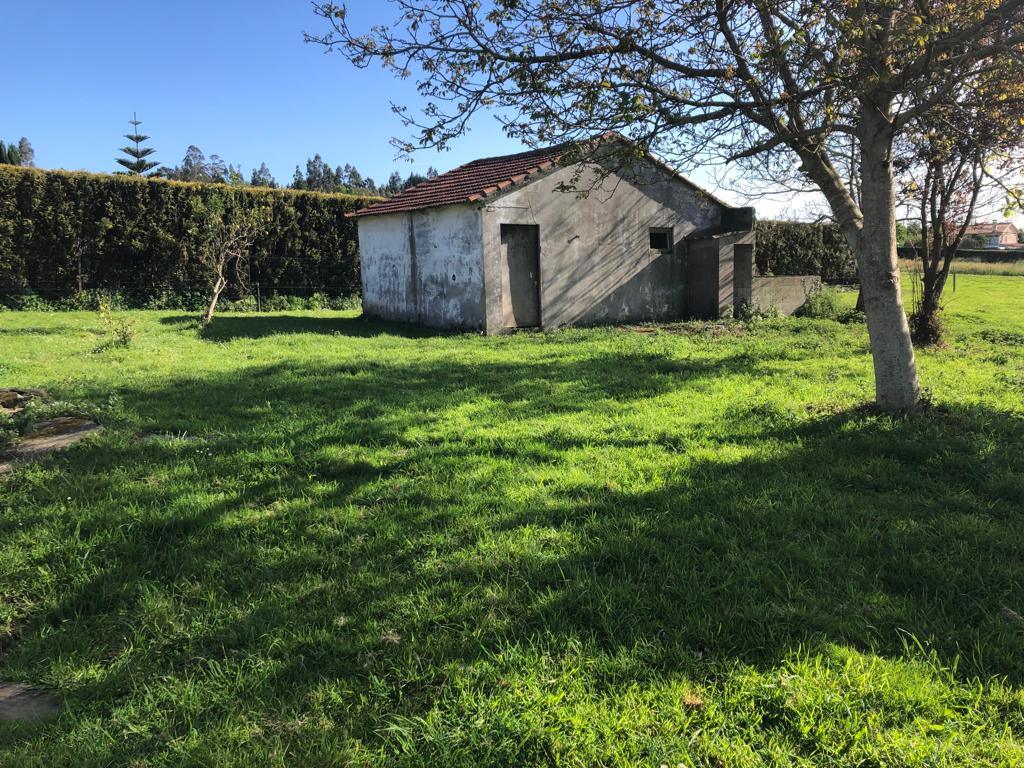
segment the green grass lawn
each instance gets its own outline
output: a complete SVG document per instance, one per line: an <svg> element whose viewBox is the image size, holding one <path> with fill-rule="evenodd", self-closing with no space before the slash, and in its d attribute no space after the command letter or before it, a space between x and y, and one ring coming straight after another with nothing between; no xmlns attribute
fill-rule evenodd
<svg viewBox="0 0 1024 768"><path fill-rule="evenodd" d="M951 272L960 275L967 275L971 274L986 275L1024 276L1024 260L989 262L960 258L954 261ZM921 265L919 260L900 259L900 265L903 271L921 273Z"/></svg>
<svg viewBox="0 0 1024 768"><path fill-rule="evenodd" d="M354 766L992 766L1024 763L1024 439L1024 279L962 275L949 305L950 345L918 356L932 406L908 421L883 417L864 407L873 395L865 327L812 320L553 332L500 338L420 333L339 313L220 316L204 339L181 313L131 312L138 334L130 348L101 350L101 324L92 313L0 313L0 386L38 386L109 427L101 436L19 471L0 491L0 677L55 688L67 701L63 716L40 726L0 724L0 765Z"/></svg>

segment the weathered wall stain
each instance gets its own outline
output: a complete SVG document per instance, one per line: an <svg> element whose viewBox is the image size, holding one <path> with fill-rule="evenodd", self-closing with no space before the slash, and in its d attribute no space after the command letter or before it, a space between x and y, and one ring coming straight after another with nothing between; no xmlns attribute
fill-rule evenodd
<svg viewBox="0 0 1024 768"><path fill-rule="evenodd" d="M474 206L463 205L363 218L359 222L360 251L362 255L363 303L365 313L372 317L413 322L441 328L479 329L484 327L484 308L480 211Z"/></svg>

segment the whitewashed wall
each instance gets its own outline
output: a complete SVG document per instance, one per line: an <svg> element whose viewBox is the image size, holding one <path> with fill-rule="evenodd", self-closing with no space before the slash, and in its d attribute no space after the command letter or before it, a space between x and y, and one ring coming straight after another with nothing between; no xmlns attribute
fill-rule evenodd
<svg viewBox="0 0 1024 768"><path fill-rule="evenodd" d="M369 316L382 319L415 322L438 328L483 329L485 324L481 214L475 206L465 204L408 213L363 217L358 221L364 312Z"/></svg>

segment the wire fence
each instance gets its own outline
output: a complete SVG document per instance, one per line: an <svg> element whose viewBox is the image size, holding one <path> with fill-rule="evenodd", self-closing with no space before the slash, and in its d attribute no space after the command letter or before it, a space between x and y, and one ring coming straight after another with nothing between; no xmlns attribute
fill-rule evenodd
<svg viewBox="0 0 1024 768"><path fill-rule="evenodd" d="M34 281L31 285L0 282L0 306L15 308L26 306L74 309L91 308L100 296L114 297L116 303L135 308L172 309L189 309L201 306L209 299L210 288L198 285L173 285L142 281L105 281L96 283L61 280ZM273 282L255 279L242 285L234 284L224 291L223 297L226 302L242 302L259 312L282 305L282 300L295 299L308 300L312 305L328 307L358 300L361 296L361 286L358 281L289 283Z"/></svg>

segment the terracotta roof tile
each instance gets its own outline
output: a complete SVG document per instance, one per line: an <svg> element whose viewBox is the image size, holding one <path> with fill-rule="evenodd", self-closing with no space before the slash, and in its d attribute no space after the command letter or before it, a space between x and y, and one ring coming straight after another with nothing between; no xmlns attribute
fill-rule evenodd
<svg viewBox="0 0 1024 768"><path fill-rule="evenodd" d="M405 212L460 203L475 202L528 180L534 175L553 167L571 145L567 143L546 148L519 153L476 160L414 186L393 197L345 215L355 217Z"/></svg>
<svg viewBox="0 0 1024 768"><path fill-rule="evenodd" d="M997 234L1007 232L1014 232L1018 231L1015 225L1011 222L988 222L969 225L965 230L965 234L979 234L983 235L990 234Z"/></svg>
<svg viewBox="0 0 1024 768"><path fill-rule="evenodd" d="M475 160L408 189L393 197L347 214L346 217L359 217L407 212L455 204L476 202L515 186L529 182L534 176L556 166L568 149L574 146L572 141L546 148ZM716 203L728 208L733 207L697 186L662 161L649 154L648 158L666 171L703 194ZM595 143L613 139L630 143L629 139L615 132L606 132L588 140Z"/></svg>

